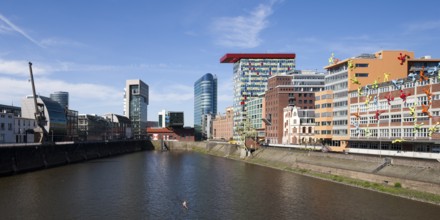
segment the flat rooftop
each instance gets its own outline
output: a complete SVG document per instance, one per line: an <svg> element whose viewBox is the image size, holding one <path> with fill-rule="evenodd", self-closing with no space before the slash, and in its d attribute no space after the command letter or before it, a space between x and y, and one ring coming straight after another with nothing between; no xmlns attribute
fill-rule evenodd
<svg viewBox="0 0 440 220"><path fill-rule="evenodd" d="M297 54L291 53L227 53L220 59L220 63L233 63L237 62L242 59L295 59L296 55Z"/></svg>

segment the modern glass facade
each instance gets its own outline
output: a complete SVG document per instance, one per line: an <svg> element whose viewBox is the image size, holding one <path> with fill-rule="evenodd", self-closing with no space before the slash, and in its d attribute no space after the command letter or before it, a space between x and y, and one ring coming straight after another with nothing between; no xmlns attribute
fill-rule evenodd
<svg viewBox="0 0 440 220"><path fill-rule="evenodd" d="M295 54L227 54L219 61L223 63L233 63L233 91L234 95L233 99L234 119L233 130L234 136L234 140L240 141L241 137L238 133L244 122L248 116L247 111L249 98L257 97L259 93L265 93L268 78L274 75L282 75L292 71L295 69Z"/></svg>
<svg viewBox="0 0 440 220"><path fill-rule="evenodd" d="M170 111L162 110L162 111L158 113L158 118L159 122L158 126L163 128L170 127L183 127L184 125L184 112Z"/></svg>
<svg viewBox="0 0 440 220"><path fill-rule="evenodd" d="M46 125L43 127L48 131L49 139L53 141L65 141L67 133L67 119L65 110L58 102L54 101L50 98L42 96L37 96L37 103L42 104L44 107L43 111L47 121ZM35 107L34 103L33 96L27 96L22 102L22 118L35 118Z"/></svg>
<svg viewBox="0 0 440 220"><path fill-rule="evenodd" d="M249 100L248 105L248 116L250 120L253 127L253 128L258 129L262 129L263 127L262 115L263 111L263 96L259 97L256 97Z"/></svg>
<svg viewBox="0 0 440 220"><path fill-rule="evenodd" d="M143 139L147 137L146 129L147 125L147 119L149 99L149 88L147 84L140 80L127 80L126 83L124 105L124 115L130 119L132 123L132 133L134 138L139 139Z"/></svg>
<svg viewBox="0 0 440 220"><path fill-rule="evenodd" d="M211 73L207 73L194 83L194 117L195 139L200 141L202 138L202 123L203 115L208 114L217 114L217 77Z"/></svg>
<svg viewBox="0 0 440 220"><path fill-rule="evenodd" d="M55 92L51 94L50 93L50 98L54 101L55 101L61 104L62 107L67 108L69 107L69 94L68 92L58 91L59 92Z"/></svg>

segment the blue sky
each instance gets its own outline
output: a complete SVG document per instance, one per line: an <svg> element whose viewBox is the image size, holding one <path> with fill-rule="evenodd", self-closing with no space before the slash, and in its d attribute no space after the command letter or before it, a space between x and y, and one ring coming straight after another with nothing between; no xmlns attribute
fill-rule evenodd
<svg viewBox="0 0 440 220"><path fill-rule="evenodd" d="M123 90L126 79L141 79L149 85L150 91L149 120L157 120L157 113L162 109L185 112L185 125L193 126L193 83L207 72L217 74L219 86L218 111L223 112L226 107L232 105L232 64L219 64L220 58L227 53L297 53L296 69L314 69L322 71L331 53L342 59L365 53L373 53L380 50L409 50L415 52L416 57L430 55L434 58L440 58L440 21L438 1L425 1L421 3L410 1L384 1L374 0L358 2L337 1L239 0L187 0L183 1L87 0L66 1L52 0L2 0L0 6L0 104L21 106L21 99L32 92L29 78L28 61L33 62L37 93L47 96L54 91L67 91L70 95L70 108L76 110L81 114L99 114L110 113L123 114Z"/></svg>

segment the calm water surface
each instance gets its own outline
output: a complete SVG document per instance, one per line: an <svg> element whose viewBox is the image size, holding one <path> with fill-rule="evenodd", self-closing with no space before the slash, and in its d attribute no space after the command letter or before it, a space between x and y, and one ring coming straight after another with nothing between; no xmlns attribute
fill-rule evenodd
<svg viewBox="0 0 440 220"><path fill-rule="evenodd" d="M302 176L290 173L222 158L188 152L154 152L150 151L97 160L7 177L0 178L0 219L396 219L400 220L411 219L440 219L440 207L432 205ZM182 200L188 200L188 210L182 207Z"/></svg>

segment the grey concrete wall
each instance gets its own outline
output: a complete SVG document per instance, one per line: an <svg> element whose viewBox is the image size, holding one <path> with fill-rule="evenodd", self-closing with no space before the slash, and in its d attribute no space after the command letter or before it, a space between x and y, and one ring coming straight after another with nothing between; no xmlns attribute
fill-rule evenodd
<svg viewBox="0 0 440 220"><path fill-rule="evenodd" d="M236 145L232 145L228 143L218 142L192 142L168 141L164 141L165 145L171 150L202 151L219 156L239 156L239 147ZM161 140L157 141L151 141L156 150L161 150Z"/></svg>
<svg viewBox="0 0 440 220"><path fill-rule="evenodd" d="M391 164L376 172L375 170L384 163L385 157L366 155L357 155L338 153L328 153L286 149L282 148L273 148L269 147L257 150L249 157L242 160L246 162L265 164L282 168L296 168L305 169L317 172L332 174L383 184L387 184L392 185L398 182L404 187L422 191L440 194L440 162L433 160L407 159L405 158L392 158ZM193 142L166 142L170 147L171 150L191 150L203 152L208 154L236 159L240 158L240 150L238 146L225 143Z"/></svg>
<svg viewBox="0 0 440 220"><path fill-rule="evenodd" d="M47 145L38 145L40 144L22 146L6 145L2 145L0 148L0 175L6 175L40 169L57 166L89 160L117 155L144 150L153 150L154 147L150 141L140 140L135 140L131 141L103 142L88 142L70 143Z"/></svg>

